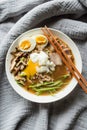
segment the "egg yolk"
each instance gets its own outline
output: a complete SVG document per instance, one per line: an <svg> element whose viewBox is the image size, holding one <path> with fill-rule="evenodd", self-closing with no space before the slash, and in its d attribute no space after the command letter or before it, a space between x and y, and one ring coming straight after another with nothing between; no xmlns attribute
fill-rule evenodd
<svg viewBox="0 0 87 130"><path fill-rule="evenodd" d="M39 45L45 44L46 42L46 38L42 36L37 36L36 39L36 43Z"/></svg>
<svg viewBox="0 0 87 130"><path fill-rule="evenodd" d="M32 61L33 60L29 59L27 67L25 68L23 72L27 77L31 77L35 75L37 71L36 72L36 67L40 65L37 63L32 62Z"/></svg>
<svg viewBox="0 0 87 130"><path fill-rule="evenodd" d="M29 47L30 49L31 44L28 40L24 40L24 42L23 40L19 46L19 48L23 49L24 50L28 49Z"/></svg>

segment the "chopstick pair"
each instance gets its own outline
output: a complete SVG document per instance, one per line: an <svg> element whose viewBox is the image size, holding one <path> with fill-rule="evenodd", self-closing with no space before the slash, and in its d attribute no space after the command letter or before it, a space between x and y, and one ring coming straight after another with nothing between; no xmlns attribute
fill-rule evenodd
<svg viewBox="0 0 87 130"><path fill-rule="evenodd" d="M87 82L85 78L83 77L75 66L72 61L67 55L60 44L56 39L54 35L51 31L46 25L43 29L42 27L42 30L44 34L48 39L49 41L52 45L56 51L60 56L62 60L69 69L73 76L75 77L79 84L85 92L86 94L87 92Z"/></svg>

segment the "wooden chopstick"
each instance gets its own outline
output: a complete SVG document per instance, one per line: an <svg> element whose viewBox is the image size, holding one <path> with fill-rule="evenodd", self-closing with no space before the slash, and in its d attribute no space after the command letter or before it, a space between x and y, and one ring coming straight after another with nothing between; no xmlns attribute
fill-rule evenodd
<svg viewBox="0 0 87 130"><path fill-rule="evenodd" d="M55 38L50 29L48 29L45 25L45 28L42 28L42 30L47 37L49 41L53 46L56 51L60 56L63 61L69 69L73 76L75 77L79 84L83 89L87 94L87 82L84 77L83 77L75 66L70 58L68 58L67 54L64 52L60 44L59 42L58 44L58 42ZM51 35L51 39L50 37Z"/></svg>
<svg viewBox="0 0 87 130"><path fill-rule="evenodd" d="M83 81L86 86L87 86L87 81L85 79L80 73L71 60L72 59L69 59L66 53L65 54L65 50L64 52L62 48L60 45L61 44L58 44L58 42L56 40L53 35L50 29L48 29L45 25L45 27L49 33L53 38L55 41L56 42L57 42L57 43L59 48L64 55L68 61L72 66L72 67L75 71L80 77L82 81Z"/></svg>

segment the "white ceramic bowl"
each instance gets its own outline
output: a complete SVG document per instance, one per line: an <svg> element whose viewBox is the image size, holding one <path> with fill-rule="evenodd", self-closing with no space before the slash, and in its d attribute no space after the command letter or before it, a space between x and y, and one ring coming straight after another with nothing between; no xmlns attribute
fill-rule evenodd
<svg viewBox="0 0 87 130"><path fill-rule="evenodd" d="M53 96L38 96L28 92L20 86L18 85L14 79L14 77L10 72L10 65L11 59L12 57L10 53L15 50L16 45L17 46L20 39L21 38L24 36L30 36L36 34L43 34L43 33L40 28L35 28L37 29L33 29L26 32L21 35L13 42L8 51L6 58L6 71L7 77L11 85L16 92L20 95L26 99L30 100L31 101L41 103L47 103L57 101L65 97L72 92L72 90L76 87L77 83L76 79L74 78L72 78L72 79L68 85L63 89L61 90L63 91L60 91ZM80 73L81 73L82 69L82 62L79 50L78 49L74 42L66 35L60 31L58 30L52 29L51 27L51 31L52 30L54 34L58 35L58 37L62 39L64 42L68 44L68 45L71 49L75 59L75 62L76 66Z"/></svg>

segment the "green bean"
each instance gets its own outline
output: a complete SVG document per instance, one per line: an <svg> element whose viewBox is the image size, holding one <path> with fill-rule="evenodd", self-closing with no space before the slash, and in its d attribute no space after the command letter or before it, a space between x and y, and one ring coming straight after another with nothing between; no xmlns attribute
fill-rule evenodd
<svg viewBox="0 0 87 130"><path fill-rule="evenodd" d="M68 74L62 75L63 76L59 77L59 79L62 78L60 79L65 79L69 77L70 76L69 72Z"/></svg>
<svg viewBox="0 0 87 130"><path fill-rule="evenodd" d="M25 77L27 75L23 72L21 72L20 75L21 77Z"/></svg>
<svg viewBox="0 0 87 130"><path fill-rule="evenodd" d="M24 86L24 82L22 81L20 81L16 80L17 84L22 85L20 86Z"/></svg>
<svg viewBox="0 0 87 130"><path fill-rule="evenodd" d="M53 84L49 84L46 86L52 87L57 85L63 82L61 81L63 80L61 80L54 82Z"/></svg>
<svg viewBox="0 0 87 130"><path fill-rule="evenodd" d="M62 84L63 85L68 83L65 83L62 81L70 76L70 74L64 74L66 75L61 75L63 76L59 77L57 81L49 82L45 82L36 84L32 84L28 87L30 88L36 92L36 95L40 95L44 92L48 92L52 95L55 93L53 92L57 90L55 89L61 88Z"/></svg>
<svg viewBox="0 0 87 130"><path fill-rule="evenodd" d="M29 86L29 88L31 88L38 87L36 88L43 86L47 86L52 87L57 85L61 83L63 81L61 80L53 82L45 82L40 84L40 83L38 84L34 84Z"/></svg>
<svg viewBox="0 0 87 130"><path fill-rule="evenodd" d="M54 96L54 94L56 91L56 90L52 90L48 92L51 94L49 95Z"/></svg>
<svg viewBox="0 0 87 130"><path fill-rule="evenodd" d="M49 91L54 90L59 88L63 85L62 81L58 86L52 87L41 88L37 89L38 88L34 88L32 89L36 91L37 92L42 92L47 91L51 90Z"/></svg>
<svg viewBox="0 0 87 130"><path fill-rule="evenodd" d="M63 81L61 80L57 80L59 81L51 82L46 82L35 84L30 85L29 88L32 88L37 87L37 88L42 86L46 86L44 85L51 87L55 86L61 83ZM64 79L68 77L69 75L68 73L67 75L63 75L62 78L64 78Z"/></svg>
<svg viewBox="0 0 87 130"><path fill-rule="evenodd" d="M37 96L41 95L42 93L43 92L39 91L35 93Z"/></svg>
<svg viewBox="0 0 87 130"><path fill-rule="evenodd" d="M42 82L44 83L33 84L28 87L30 88L39 87L52 84L55 82Z"/></svg>

